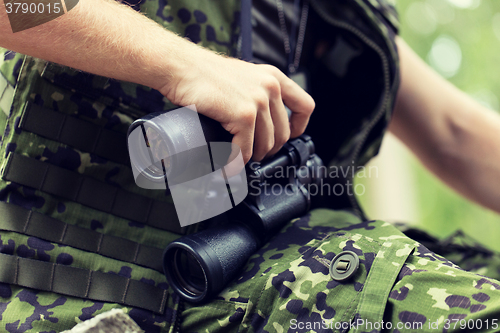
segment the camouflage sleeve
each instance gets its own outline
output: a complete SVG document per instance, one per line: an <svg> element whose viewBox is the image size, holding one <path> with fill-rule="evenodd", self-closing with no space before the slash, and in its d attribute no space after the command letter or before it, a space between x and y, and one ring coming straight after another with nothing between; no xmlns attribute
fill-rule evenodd
<svg viewBox="0 0 500 333"><path fill-rule="evenodd" d="M368 0L369 3L382 15L385 20L393 29L396 34L399 30L399 19L398 14L395 7L395 0Z"/></svg>
<svg viewBox="0 0 500 333"><path fill-rule="evenodd" d="M424 231L414 227L409 227L403 224L396 226L407 236L419 242L433 252L446 258L463 269L467 271L486 276L493 279L500 280L500 253L487 248L471 237L460 230L458 230L449 236L443 239L439 239L430 235Z"/></svg>
<svg viewBox="0 0 500 333"><path fill-rule="evenodd" d="M183 315L183 332L226 332L230 331L255 332L374 332L384 330L396 332L439 332L468 331L472 327L485 331L496 331L498 327L500 288L498 281L465 271L446 259L430 251L426 247L402 234L393 225L380 221L361 222L348 213L328 210L315 210L309 215L293 222L249 260L245 270L236 281L220 294L217 300L202 306L187 305ZM334 280L328 272L333 258L342 251L353 251L359 259L359 268L350 280L342 282Z"/></svg>

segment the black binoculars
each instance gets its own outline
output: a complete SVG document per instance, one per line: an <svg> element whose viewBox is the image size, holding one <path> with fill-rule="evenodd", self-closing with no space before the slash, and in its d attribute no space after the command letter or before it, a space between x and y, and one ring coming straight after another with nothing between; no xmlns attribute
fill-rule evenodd
<svg viewBox="0 0 500 333"><path fill-rule="evenodd" d="M314 143L309 136L303 135L287 142L277 154L261 163L251 161L245 166L248 186L248 194L245 199L233 208L222 214L212 218L205 230L182 237L170 243L164 251L163 260L164 273L170 285L182 299L195 303L204 302L219 293L236 275L246 262L259 248L287 222L306 213L310 209L311 201L309 190L310 186L318 186L326 176L326 170L321 159L315 153ZM189 131L174 131L172 122L168 126L155 125L155 130L162 139L163 147L170 147L181 140L189 141L189 138L179 138L180 133L184 136L190 136ZM208 141L227 135L219 123L210 120L202 115L199 115L203 131ZM150 167L147 171L155 177L166 172L164 164L161 169ZM145 119L140 119L130 126L129 132L138 124L142 124ZM154 120L155 116L147 116L148 121ZM134 160L131 155L132 165Z"/></svg>

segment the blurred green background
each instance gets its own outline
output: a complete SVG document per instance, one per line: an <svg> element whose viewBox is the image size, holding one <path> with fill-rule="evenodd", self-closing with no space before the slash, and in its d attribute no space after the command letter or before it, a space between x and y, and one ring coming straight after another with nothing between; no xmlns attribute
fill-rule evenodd
<svg viewBox="0 0 500 333"><path fill-rule="evenodd" d="M400 34L422 59L448 80L477 100L498 112L500 95L500 0L395 0L401 23ZM380 156L369 163L375 168L370 177L356 179L357 183L363 185L366 191L359 197L362 205L372 218L407 222L423 228L435 236L445 237L459 229L492 249L500 251L500 215L468 201L449 189L432 175L393 137L385 137ZM490 181L498 183L500 188L500 179L494 179ZM500 140L500 134L495 140Z"/></svg>

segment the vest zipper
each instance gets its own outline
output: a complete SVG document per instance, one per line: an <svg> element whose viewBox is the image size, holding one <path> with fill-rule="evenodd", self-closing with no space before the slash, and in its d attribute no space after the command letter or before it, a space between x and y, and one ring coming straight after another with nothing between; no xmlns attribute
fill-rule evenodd
<svg viewBox="0 0 500 333"><path fill-rule="evenodd" d="M383 100L380 106L372 120L365 128L362 132L359 143L355 148L351 156L351 159L354 163L358 157L363 146L370 132L384 114L390 97L390 82L389 63L387 57L382 49L372 40L352 25L350 25L344 21L337 20L328 15L324 10L321 10L318 0L311 0L311 4L319 15L328 23L339 28L346 30L354 34L370 47L380 56L382 63L384 78L384 89ZM353 193L353 195L349 196L349 200L357 215L365 220L367 220ZM350 180L353 187L354 176L350 172L347 180ZM358 164L354 164L355 169Z"/></svg>

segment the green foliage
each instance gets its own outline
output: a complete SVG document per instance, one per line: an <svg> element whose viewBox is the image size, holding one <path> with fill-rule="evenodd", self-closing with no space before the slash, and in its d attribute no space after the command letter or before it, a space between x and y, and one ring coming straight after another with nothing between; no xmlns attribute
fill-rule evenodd
<svg viewBox="0 0 500 333"><path fill-rule="evenodd" d="M400 34L414 50L418 54L440 72L440 68L435 66L431 59L432 49L443 37L456 43L459 48L461 56L460 66L456 74L448 77L449 81L482 102L499 111L500 85L498 70L500 47L500 2L495 0L398 0L396 3L401 22ZM446 48L437 53L441 55L442 62L453 59L453 55L446 55ZM467 8L462 8L457 5L459 4Z"/></svg>

